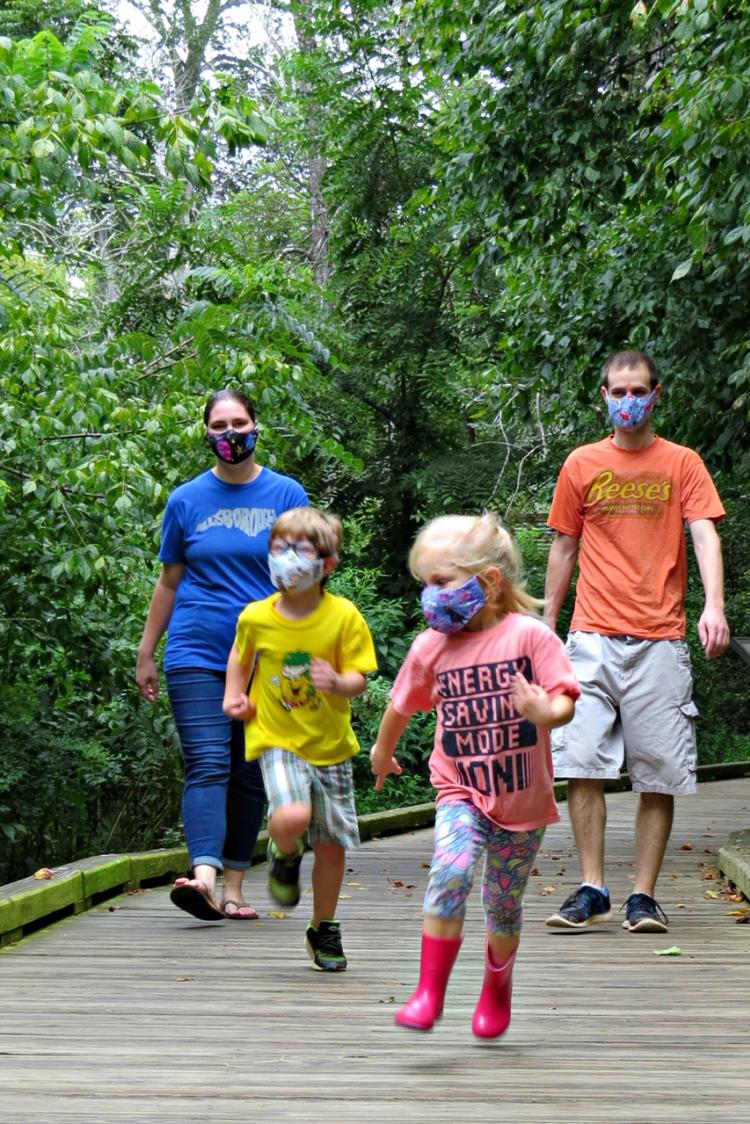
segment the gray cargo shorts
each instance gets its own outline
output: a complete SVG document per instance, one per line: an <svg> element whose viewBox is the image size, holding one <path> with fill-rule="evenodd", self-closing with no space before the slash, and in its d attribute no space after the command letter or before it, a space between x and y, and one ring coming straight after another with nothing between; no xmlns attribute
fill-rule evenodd
<svg viewBox="0 0 750 1124"><path fill-rule="evenodd" d="M617 779L624 763L635 791L680 795L695 793L697 760L695 722L698 712L692 697L692 678L688 646L685 640L650 640L628 636L611 636L577 631L570 634L565 646L582 690L571 723L551 731L554 770L556 779Z"/></svg>

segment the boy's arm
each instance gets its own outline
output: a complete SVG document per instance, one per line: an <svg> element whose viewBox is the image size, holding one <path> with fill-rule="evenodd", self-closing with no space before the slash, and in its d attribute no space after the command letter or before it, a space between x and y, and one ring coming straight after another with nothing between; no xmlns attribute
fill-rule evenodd
<svg viewBox="0 0 750 1124"><path fill-rule="evenodd" d="M328 661L315 657L311 663L311 679L314 686L323 693L332 694L347 698L354 698L364 693L367 686L367 678L361 671L337 672Z"/></svg>
<svg viewBox="0 0 750 1124"><path fill-rule="evenodd" d="M395 751L399 741L410 721L410 716L401 714L390 703L383 715L375 744L370 751L371 770L376 777L375 784L376 790L381 790L389 774L400 775L402 770L395 757Z"/></svg>
<svg viewBox="0 0 750 1124"><path fill-rule="evenodd" d="M245 653L245 661L241 661L236 645L233 644L229 657L226 674L223 710L228 717L240 720L249 720L254 714L254 708L250 702L246 692L253 661L253 651Z"/></svg>

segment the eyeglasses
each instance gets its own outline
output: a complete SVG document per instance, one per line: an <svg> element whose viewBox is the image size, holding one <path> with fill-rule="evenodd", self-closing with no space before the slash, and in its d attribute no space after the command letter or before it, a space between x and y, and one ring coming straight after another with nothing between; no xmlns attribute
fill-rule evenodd
<svg viewBox="0 0 750 1124"><path fill-rule="evenodd" d="M274 537L270 544L270 553L273 555L280 555L291 549L301 558L315 559L319 557L320 553L318 549L314 544L307 540L290 541L280 538Z"/></svg>

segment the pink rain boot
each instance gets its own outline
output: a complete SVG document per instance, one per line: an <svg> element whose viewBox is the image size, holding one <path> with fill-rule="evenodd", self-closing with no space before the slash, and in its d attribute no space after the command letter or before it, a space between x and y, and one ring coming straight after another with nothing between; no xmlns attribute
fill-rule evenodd
<svg viewBox="0 0 750 1124"><path fill-rule="evenodd" d="M475 1036L482 1038L497 1038L505 1032L511 1019L512 974L516 951L497 967L488 944L485 955L485 972L482 990L473 1016L472 1029Z"/></svg>
<svg viewBox="0 0 750 1124"><path fill-rule="evenodd" d="M442 1015L444 998L450 974L462 943L462 937L450 938L433 937L423 932L422 939L420 978L416 991L403 1007L396 1014L395 1023L400 1026L428 1032Z"/></svg>

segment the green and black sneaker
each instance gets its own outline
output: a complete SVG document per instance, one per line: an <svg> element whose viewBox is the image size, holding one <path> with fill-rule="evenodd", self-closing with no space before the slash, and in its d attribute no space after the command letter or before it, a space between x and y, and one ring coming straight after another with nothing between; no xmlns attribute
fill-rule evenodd
<svg viewBox="0 0 750 1124"><path fill-rule="evenodd" d="M297 852L293 855L283 855L273 841L269 841L267 855L269 867L268 874L268 889L270 894L278 904L288 907L293 907L298 904L300 897L299 875L301 862L304 852L304 846L299 842Z"/></svg>
<svg viewBox="0 0 750 1124"><path fill-rule="evenodd" d="M317 928L310 922L306 931L306 949L313 962L313 968L320 971L337 972L346 970L347 961L341 944L340 923L336 921L321 921Z"/></svg>

